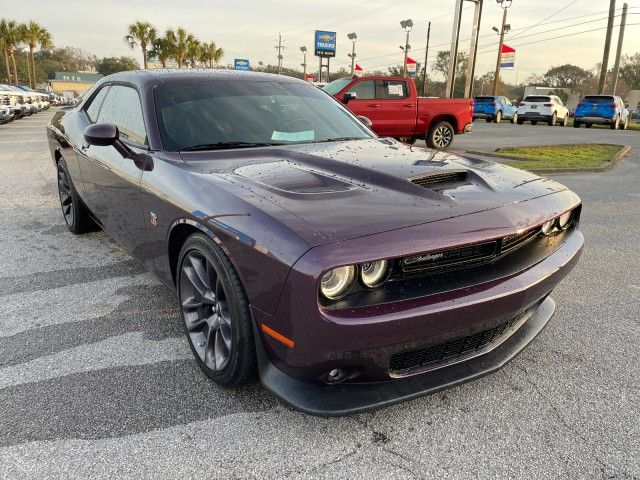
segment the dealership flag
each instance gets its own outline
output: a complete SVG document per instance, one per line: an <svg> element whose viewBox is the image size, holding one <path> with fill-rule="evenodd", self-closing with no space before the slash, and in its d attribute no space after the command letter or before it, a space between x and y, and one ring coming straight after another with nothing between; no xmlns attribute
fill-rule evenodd
<svg viewBox="0 0 640 480"><path fill-rule="evenodd" d="M362 74L364 70L363 69L359 64L355 64L354 72L357 74Z"/></svg>
<svg viewBox="0 0 640 480"><path fill-rule="evenodd" d="M305 79L310 82L313 82L314 80L314 75L312 74L305 74Z"/></svg>
<svg viewBox="0 0 640 480"><path fill-rule="evenodd" d="M510 69L514 68L515 60L515 54L516 50L513 48L503 44L501 52L501 65L500 63L502 69Z"/></svg>
<svg viewBox="0 0 640 480"><path fill-rule="evenodd" d="M415 60L409 57L407 57L407 72L409 76L414 77L416 74L417 68L417 64Z"/></svg>

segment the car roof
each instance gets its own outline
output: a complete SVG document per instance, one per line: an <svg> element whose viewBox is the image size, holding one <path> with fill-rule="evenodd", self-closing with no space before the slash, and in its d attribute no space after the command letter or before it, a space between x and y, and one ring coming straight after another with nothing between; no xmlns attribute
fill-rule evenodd
<svg viewBox="0 0 640 480"><path fill-rule="evenodd" d="M236 80L273 81L308 84L310 83L303 80L287 76L259 72L218 69L148 69L146 70L136 70L119 72L105 77L100 80L100 84L108 82L124 82L133 84L139 87L143 87L151 85L158 85L167 82L186 81Z"/></svg>

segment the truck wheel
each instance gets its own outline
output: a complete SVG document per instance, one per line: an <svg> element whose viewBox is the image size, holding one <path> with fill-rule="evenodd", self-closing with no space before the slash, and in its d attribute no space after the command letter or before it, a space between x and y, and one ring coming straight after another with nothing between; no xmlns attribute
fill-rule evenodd
<svg viewBox="0 0 640 480"><path fill-rule="evenodd" d="M516 113L518 112L514 113L512 118L511 119L511 124L521 124L518 119L518 114Z"/></svg>
<svg viewBox="0 0 640 480"><path fill-rule="evenodd" d="M452 142L455 133L452 125L448 122L444 121L440 121L433 125L432 125L427 134L425 140L428 147L443 150L447 149Z"/></svg>
<svg viewBox="0 0 640 480"><path fill-rule="evenodd" d="M495 121L496 123L500 123L502 119L502 112L500 111L498 111L495 116L494 122Z"/></svg>

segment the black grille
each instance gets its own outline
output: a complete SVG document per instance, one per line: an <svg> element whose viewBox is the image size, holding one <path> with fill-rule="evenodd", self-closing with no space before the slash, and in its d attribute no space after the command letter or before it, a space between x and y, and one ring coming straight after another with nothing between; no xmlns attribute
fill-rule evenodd
<svg viewBox="0 0 640 480"><path fill-rule="evenodd" d="M523 317L519 315L508 321L500 324L493 328L462 337L443 343L419 349L400 352L393 355L390 361L390 371L393 373L402 373L408 370L421 369L425 369L436 366L442 363L448 363L460 357L475 353L483 349L489 345L502 335L518 322Z"/></svg>
<svg viewBox="0 0 640 480"><path fill-rule="evenodd" d="M407 273L419 271L432 273L444 269L448 269L463 268L480 263L485 263L495 258L498 252L498 241L492 241L463 247L422 254L403 258L400 263L403 272Z"/></svg>
<svg viewBox="0 0 640 480"><path fill-rule="evenodd" d="M502 238L501 252L504 253L515 249L527 243L531 240L536 237L540 230L539 228L536 228L527 230L523 233Z"/></svg>
<svg viewBox="0 0 640 480"><path fill-rule="evenodd" d="M467 171L449 171L451 172L436 173L410 179L411 182L424 188L431 188L440 184L444 184L464 182L467 177Z"/></svg>
<svg viewBox="0 0 640 480"><path fill-rule="evenodd" d="M1 104L7 106L11 105L10 104L10 97L7 95L5 95L1 97Z"/></svg>

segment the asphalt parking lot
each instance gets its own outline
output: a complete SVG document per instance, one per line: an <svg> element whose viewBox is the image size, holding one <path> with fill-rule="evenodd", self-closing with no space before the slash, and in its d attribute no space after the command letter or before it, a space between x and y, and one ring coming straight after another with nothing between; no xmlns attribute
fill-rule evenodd
<svg viewBox="0 0 640 480"><path fill-rule="evenodd" d="M602 141L632 145L635 152L613 169L600 175L566 175L559 179L583 196L582 226L587 242L580 264L553 295L558 305L556 316L527 350L496 374L435 395L371 413L337 419L320 419L291 411L262 390L258 382L235 390L224 390L207 381L192 359L172 293L100 232L76 237L66 231L58 203L54 168L47 149L44 127L54 113L50 111L0 127L0 388L0 476L8 479L116 477L147 478L192 477L227 478L640 478L640 258L637 247L640 236L640 133L476 123L475 132L456 138L455 149L491 150L499 146Z"/></svg>

